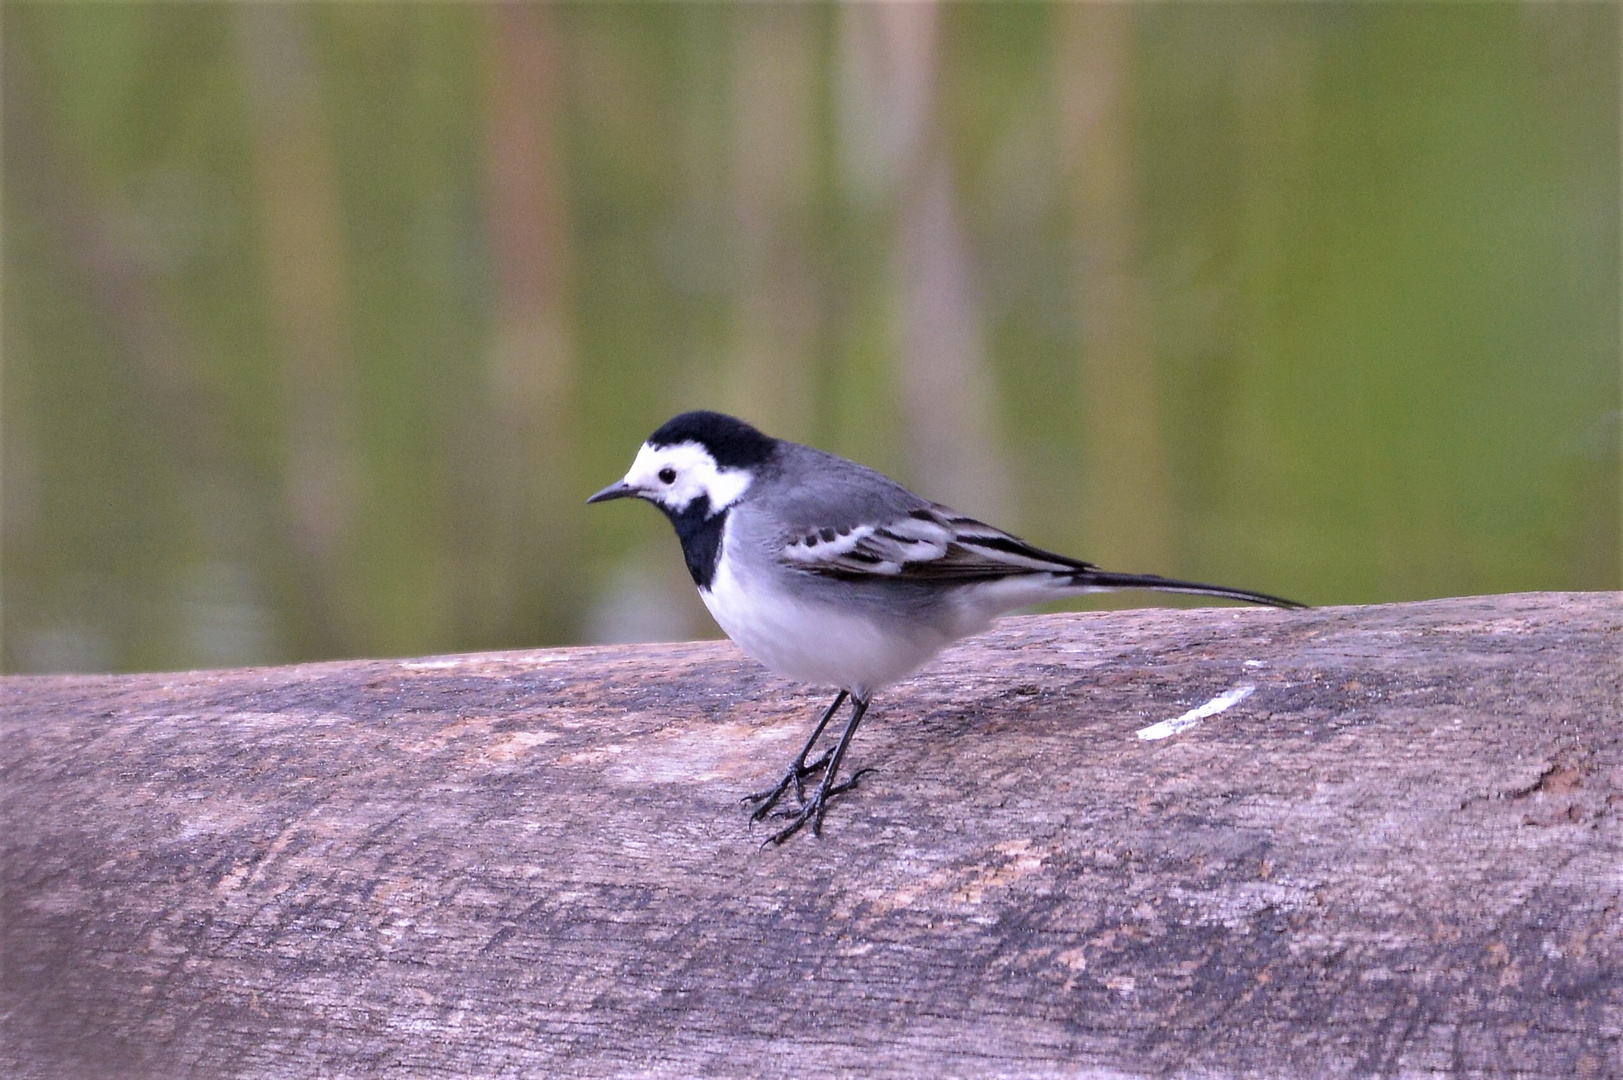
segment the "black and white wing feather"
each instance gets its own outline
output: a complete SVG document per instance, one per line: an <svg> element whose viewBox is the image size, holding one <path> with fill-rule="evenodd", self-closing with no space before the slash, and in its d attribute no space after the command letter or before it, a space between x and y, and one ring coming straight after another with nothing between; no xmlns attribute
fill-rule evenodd
<svg viewBox="0 0 1623 1080"><path fill-rule="evenodd" d="M813 573L836 578L950 582L984 581L1031 573L1075 574L1094 570L1093 565L1039 549L1003 531L938 504L928 504L886 521L809 530L791 538L780 555L788 565Z"/></svg>
<svg viewBox="0 0 1623 1080"><path fill-rule="evenodd" d="M1301 608L1298 603L1267 594L1151 575L1108 572L1085 562L1040 549L1012 535L938 504L928 504L882 524L858 524L839 528L825 527L797 535L782 549L782 558L789 565L818 575L847 580L918 582L945 585L995 581L1010 578L1044 578L1068 591L1135 589L1217 597L1284 608Z"/></svg>

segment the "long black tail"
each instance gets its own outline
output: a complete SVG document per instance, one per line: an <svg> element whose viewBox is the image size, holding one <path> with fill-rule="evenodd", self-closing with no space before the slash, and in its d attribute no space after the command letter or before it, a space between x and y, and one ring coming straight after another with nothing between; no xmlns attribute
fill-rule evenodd
<svg viewBox="0 0 1623 1080"><path fill-rule="evenodd" d="M1073 578L1076 585L1104 589L1141 589L1163 592L1210 596L1289 609L1303 609L1307 605L1270 595L1246 590L1167 578L1156 575L1116 573L1092 569L1077 572Z"/></svg>

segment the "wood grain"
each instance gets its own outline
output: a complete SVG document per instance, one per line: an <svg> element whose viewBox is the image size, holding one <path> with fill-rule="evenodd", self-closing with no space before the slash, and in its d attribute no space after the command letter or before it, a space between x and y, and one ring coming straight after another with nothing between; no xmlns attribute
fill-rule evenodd
<svg viewBox="0 0 1623 1080"><path fill-rule="evenodd" d="M832 807L823 836L762 850L739 797L775 781L825 699L766 674L726 642L563 650L160 675L4 679L0 771L4 1075L9 1077L714 1076L1623 1076L1623 594L1532 594L1290 613L1243 608L1012 618L878 699L849 760L874 771ZM1134 733L1246 683L1256 692L1186 733L1152 743Z"/></svg>

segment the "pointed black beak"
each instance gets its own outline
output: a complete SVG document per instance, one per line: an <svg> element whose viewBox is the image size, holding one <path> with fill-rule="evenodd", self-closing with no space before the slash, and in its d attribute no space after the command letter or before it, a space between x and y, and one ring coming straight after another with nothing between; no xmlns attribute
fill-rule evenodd
<svg viewBox="0 0 1623 1080"><path fill-rule="evenodd" d="M619 481L603 489L590 497L586 502L589 504L629 497L636 497L639 493L637 489L628 485L623 481Z"/></svg>

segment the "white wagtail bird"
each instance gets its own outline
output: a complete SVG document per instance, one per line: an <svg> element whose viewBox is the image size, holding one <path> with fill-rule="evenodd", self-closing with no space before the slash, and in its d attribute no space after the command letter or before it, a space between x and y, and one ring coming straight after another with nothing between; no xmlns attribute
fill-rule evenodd
<svg viewBox="0 0 1623 1080"><path fill-rule="evenodd" d="M1201 595L1289 608L1303 605L1261 593L1141 574L1114 573L1040 548L913 492L872 469L829 453L768 436L740 419L699 410L676 416L646 439L625 477L590 497L589 504L633 496L654 503L670 517L701 598L718 624L746 654L788 679L837 688L838 693L775 788L745 797L756 805L752 821L764 819L791 786L801 805L765 843L781 843L809 822L818 836L829 798L853 787L861 773L836 784L842 760L875 692L912 674L952 642L987 628L1001 615L1048 600L1099 591L1131 588ZM837 744L812 761L807 761L830 721L849 696L854 705ZM820 771L823 779L809 800L804 781Z"/></svg>

